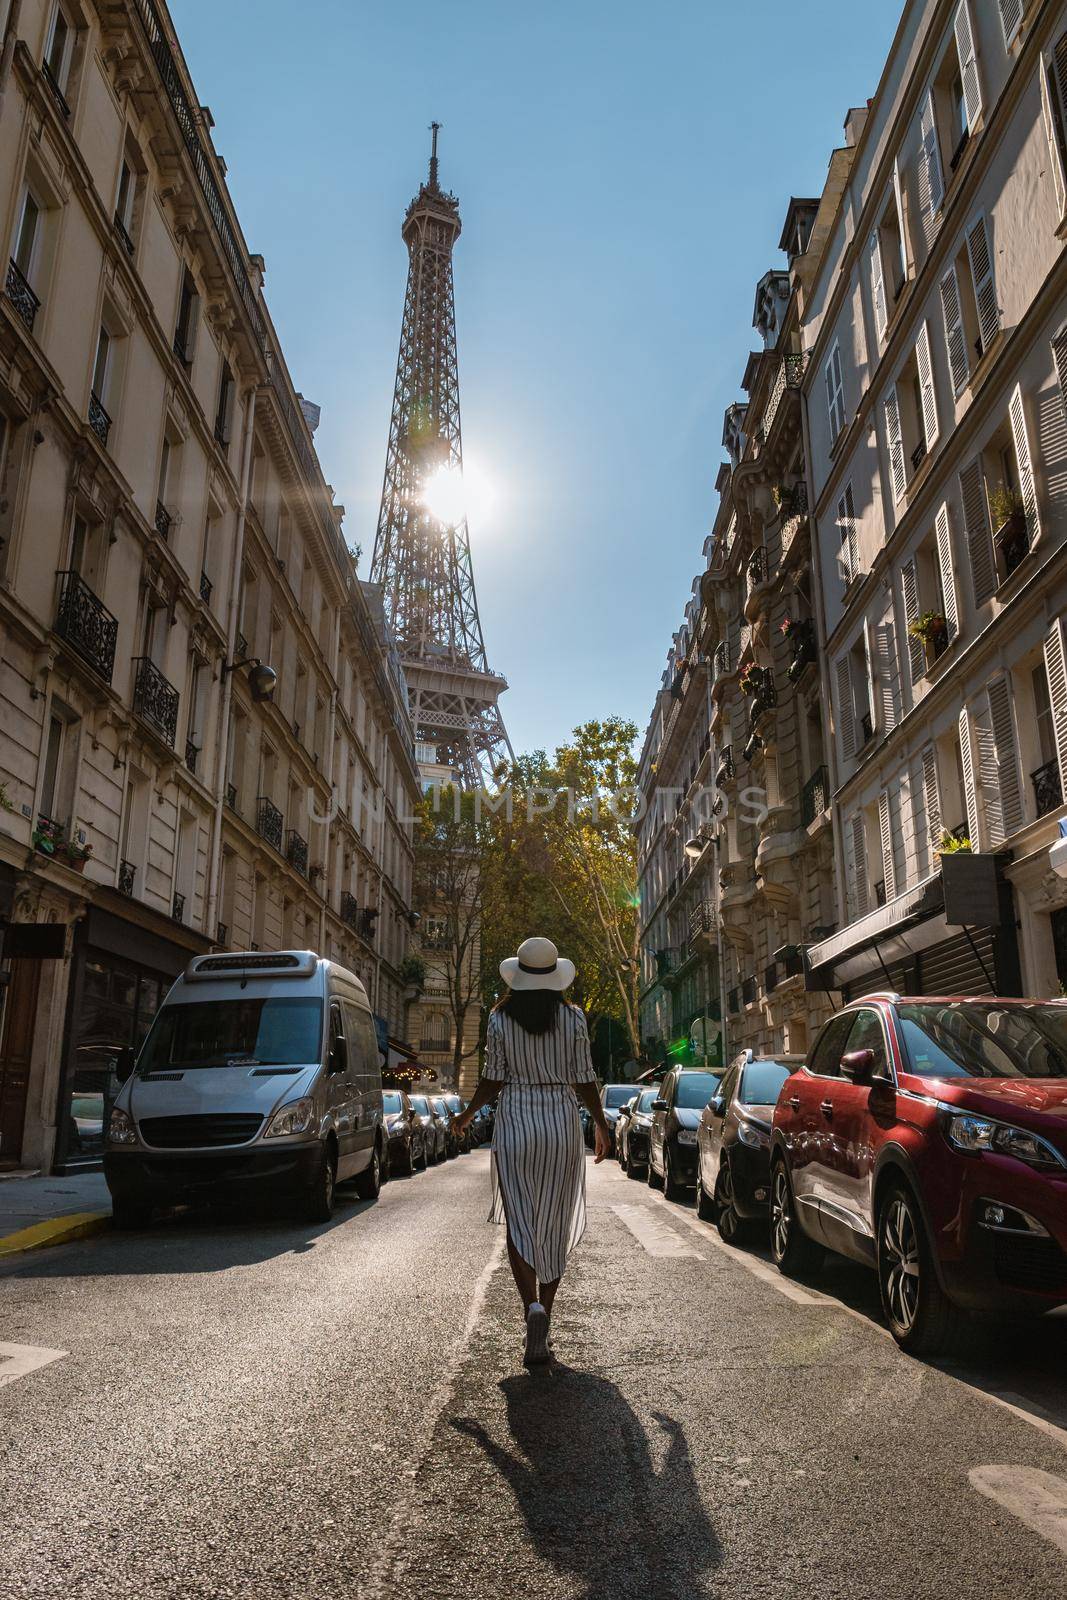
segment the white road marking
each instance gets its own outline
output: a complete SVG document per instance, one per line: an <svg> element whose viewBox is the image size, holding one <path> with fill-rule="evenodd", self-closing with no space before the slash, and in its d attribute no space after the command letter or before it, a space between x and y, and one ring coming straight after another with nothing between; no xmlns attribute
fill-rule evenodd
<svg viewBox="0 0 1067 1600"><path fill-rule="evenodd" d="M650 1256L658 1257L704 1259L699 1252L686 1242L673 1227L656 1217L646 1205L612 1205L612 1209Z"/></svg>
<svg viewBox="0 0 1067 1600"><path fill-rule="evenodd" d="M968 1475L970 1483L978 1492L1002 1505L1028 1527L1067 1554L1067 1480L1039 1469L1015 1465L984 1465L972 1469Z"/></svg>
<svg viewBox="0 0 1067 1600"><path fill-rule="evenodd" d="M68 1355L66 1351L12 1343L0 1343L0 1388L26 1375Z"/></svg>

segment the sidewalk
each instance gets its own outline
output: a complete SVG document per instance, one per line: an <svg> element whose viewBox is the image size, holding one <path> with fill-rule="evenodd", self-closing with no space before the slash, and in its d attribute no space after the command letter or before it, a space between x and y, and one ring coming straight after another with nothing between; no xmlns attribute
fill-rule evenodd
<svg viewBox="0 0 1067 1600"><path fill-rule="evenodd" d="M82 1175L43 1177L6 1177L0 1180L0 1259L23 1251L65 1242L101 1231L110 1226L111 1205L103 1174L94 1172Z"/></svg>

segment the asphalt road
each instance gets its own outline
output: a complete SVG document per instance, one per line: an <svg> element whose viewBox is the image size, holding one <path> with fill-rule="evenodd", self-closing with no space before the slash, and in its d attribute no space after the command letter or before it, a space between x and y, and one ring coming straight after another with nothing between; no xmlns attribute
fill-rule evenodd
<svg viewBox="0 0 1067 1600"><path fill-rule="evenodd" d="M1067 1584L1067 1324L991 1334L968 1365L937 1368L905 1358L879 1326L873 1280L860 1269L834 1268L814 1292L786 1284L756 1255L728 1250L693 1213L626 1179L613 1163L589 1171L590 1227L561 1292L554 1321L555 1367L529 1376L521 1367L521 1325L498 1231L486 1225L488 1156L484 1151L387 1186L376 1206L346 1199L330 1227L176 1219L143 1236L107 1236L20 1259L0 1272L0 1341L65 1353L0 1387L0 1597L269 1600L316 1596L626 1600L769 1596L1048 1599Z"/></svg>

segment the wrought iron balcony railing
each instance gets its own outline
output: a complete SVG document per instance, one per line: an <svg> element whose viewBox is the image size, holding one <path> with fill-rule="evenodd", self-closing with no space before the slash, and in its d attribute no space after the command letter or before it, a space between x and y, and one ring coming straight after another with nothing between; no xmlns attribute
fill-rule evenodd
<svg viewBox="0 0 1067 1600"><path fill-rule="evenodd" d="M920 438L915 448L911 453L910 459L913 471L917 471L927 454L927 444L925 438Z"/></svg>
<svg viewBox="0 0 1067 1600"><path fill-rule="evenodd" d="M202 571L200 576L199 585L199 590L200 596L205 604L210 604L213 588L212 582L206 573Z"/></svg>
<svg viewBox="0 0 1067 1600"><path fill-rule="evenodd" d="M359 918L359 906L354 895L347 891L342 891L340 898L339 912L342 921L355 930L358 926Z"/></svg>
<svg viewBox="0 0 1067 1600"><path fill-rule="evenodd" d="M180 922L184 922L185 902L185 894L176 892L173 897L172 906L172 916L175 921Z"/></svg>
<svg viewBox="0 0 1067 1600"><path fill-rule="evenodd" d="M1037 769L1030 774L1035 797L1036 815L1041 817L1058 808L1063 804L1062 785L1058 762L1055 758Z"/></svg>
<svg viewBox="0 0 1067 1600"><path fill-rule="evenodd" d="M133 241L120 215L116 212L114 218L115 229L121 241L129 256L133 257L135 250Z"/></svg>
<svg viewBox="0 0 1067 1600"><path fill-rule="evenodd" d="M267 796L259 796L257 800L256 829L259 835L278 850L282 851L283 827L283 818L282 813Z"/></svg>
<svg viewBox="0 0 1067 1600"><path fill-rule="evenodd" d="M797 390L801 387L806 363L806 353L788 353L782 357L775 375L763 416L763 436L768 436L785 392L792 390Z"/></svg>
<svg viewBox="0 0 1067 1600"><path fill-rule="evenodd" d="M735 773L733 747L732 744L721 747L719 762L715 774L716 785L721 788L728 781L734 777Z"/></svg>
<svg viewBox="0 0 1067 1600"><path fill-rule="evenodd" d="M830 796L828 769L825 765L817 769L803 786L801 794L801 815L802 825L807 827L821 814L828 809Z"/></svg>
<svg viewBox="0 0 1067 1600"><path fill-rule="evenodd" d="M134 892L136 873L136 864L122 859L119 864L117 887L119 892L127 896L132 896Z"/></svg>
<svg viewBox="0 0 1067 1600"><path fill-rule="evenodd" d="M289 863L306 878L308 870L308 842L296 829L290 829L287 836L286 845L286 855Z"/></svg>
<svg viewBox="0 0 1067 1600"><path fill-rule="evenodd" d="M742 1003L746 1005L756 1002L757 997L757 978L753 975L743 979L741 986L741 995Z"/></svg>
<svg viewBox="0 0 1067 1600"><path fill-rule="evenodd" d="M775 990L778 984L779 979L778 968L776 962L771 962L764 970L764 992L769 994Z"/></svg>
<svg viewBox="0 0 1067 1600"><path fill-rule="evenodd" d="M197 759L199 752L199 747L197 747L192 739L187 739L185 747L185 764L188 770L195 774Z"/></svg>
<svg viewBox="0 0 1067 1600"><path fill-rule="evenodd" d="M749 555L747 566L748 582L750 590L766 581L768 574L768 563L766 549L762 546L756 546Z"/></svg>
<svg viewBox="0 0 1067 1600"><path fill-rule="evenodd" d="M802 618L790 624L787 639L791 652L787 673L792 682L799 677L805 667L816 660L816 637L814 620L810 618Z"/></svg>
<svg viewBox="0 0 1067 1600"><path fill-rule="evenodd" d="M154 527L162 539L168 540L172 522L171 514L161 500L157 499L154 518Z"/></svg>
<svg viewBox="0 0 1067 1600"><path fill-rule="evenodd" d="M15 261L9 260L6 278L6 292L14 307L29 332L32 332L40 301Z"/></svg>
<svg viewBox="0 0 1067 1600"><path fill-rule="evenodd" d="M134 658L135 674L133 700L133 709L171 746L175 746L180 695L149 657Z"/></svg>
<svg viewBox="0 0 1067 1600"><path fill-rule="evenodd" d="M71 113L71 108L65 97L64 93L47 60L41 64L41 72L64 118L69 120Z"/></svg>
<svg viewBox="0 0 1067 1600"><path fill-rule="evenodd" d="M72 569L58 573L61 583L55 630L106 683L110 684L113 671L118 625L117 619L103 604L77 571Z"/></svg>
<svg viewBox="0 0 1067 1600"><path fill-rule="evenodd" d="M88 421L93 430L97 435L103 445L107 445L112 420L94 389L90 395L88 411Z"/></svg>

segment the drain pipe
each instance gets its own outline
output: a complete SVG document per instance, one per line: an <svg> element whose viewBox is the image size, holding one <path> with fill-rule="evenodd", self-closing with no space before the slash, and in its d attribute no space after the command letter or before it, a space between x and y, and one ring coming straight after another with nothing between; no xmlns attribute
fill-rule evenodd
<svg viewBox="0 0 1067 1600"><path fill-rule="evenodd" d="M221 835L226 786L226 761L229 741L233 672L222 670L220 711L217 737L214 810L212 820L208 895L205 916L205 932L214 945L217 933L219 886L221 871ZM245 418L241 464L240 495L234 539L227 626L226 666L234 661L240 611L242 570L247 508L249 498L257 385L250 388Z"/></svg>

